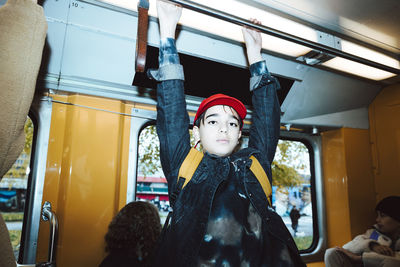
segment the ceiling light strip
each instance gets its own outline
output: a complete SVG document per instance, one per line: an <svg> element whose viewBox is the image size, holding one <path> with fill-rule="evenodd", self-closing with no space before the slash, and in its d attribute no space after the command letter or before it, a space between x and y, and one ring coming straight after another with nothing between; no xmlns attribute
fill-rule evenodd
<svg viewBox="0 0 400 267"><path fill-rule="evenodd" d="M272 28L261 25L254 24L249 21L239 17L208 7L202 5L191 1L183 0L169 0L172 2L180 5L188 9L210 16L232 23L243 26L246 26L254 28L266 34L270 35L302 45L306 46L313 49L319 50L334 56L338 56L353 61L364 64L369 66L396 74L400 74L400 69L395 68L388 66L363 58L350 54L334 48L289 34Z"/></svg>

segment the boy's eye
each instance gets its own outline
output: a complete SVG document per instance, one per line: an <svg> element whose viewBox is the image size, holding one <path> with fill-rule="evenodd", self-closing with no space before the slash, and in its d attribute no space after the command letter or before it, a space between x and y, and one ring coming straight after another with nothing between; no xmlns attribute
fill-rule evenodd
<svg viewBox="0 0 400 267"><path fill-rule="evenodd" d="M214 120L210 120L209 122L208 120L208 124L209 124L213 125L217 123L218 122Z"/></svg>
<svg viewBox="0 0 400 267"><path fill-rule="evenodd" d="M231 121L230 126L234 127L238 127L238 124L234 122L232 122Z"/></svg>

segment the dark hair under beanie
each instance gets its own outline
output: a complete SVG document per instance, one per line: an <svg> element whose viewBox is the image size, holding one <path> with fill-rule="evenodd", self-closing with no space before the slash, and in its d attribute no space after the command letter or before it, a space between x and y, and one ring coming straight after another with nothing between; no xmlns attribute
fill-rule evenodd
<svg viewBox="0 0 400 267"><path fill-rule="evenodd" d="M376 211L380 211L400 222L400 196L390 196L383 199L378 203L376 207Z"/></svg>

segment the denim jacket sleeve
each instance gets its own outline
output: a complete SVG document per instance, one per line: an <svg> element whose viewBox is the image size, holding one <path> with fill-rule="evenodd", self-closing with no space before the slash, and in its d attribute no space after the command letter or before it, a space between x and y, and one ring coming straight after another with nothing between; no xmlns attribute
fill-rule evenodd
<svg viewBox="0 0 400 267"><path fill-rule="evenodd" d="M157 132L160 143L160 157L163 170L166 177L167 177L169 186L175 187L177 171L187 154L190 148L189 123L189 117L186 108L186 103L184 93L184 82L183 69L179 62L179 57L175 45L174 39L167 39L161 40L159 58L159 70L149 70L148 75L159 82L157 86Z"/></svg>
<svg viewBox="0 0 400 267"><path fill-rule="evenodd" d="M264 60L251 65L250 68L251 75L250 84L250 89L252 92L252 102L253 106L252 121L250 131L249 146L260 151L262 155L266 155L269 163L271 164L274 157L279 137L280 127L280 106L276 92L280 87L278 80L270 75Z"/></svg>

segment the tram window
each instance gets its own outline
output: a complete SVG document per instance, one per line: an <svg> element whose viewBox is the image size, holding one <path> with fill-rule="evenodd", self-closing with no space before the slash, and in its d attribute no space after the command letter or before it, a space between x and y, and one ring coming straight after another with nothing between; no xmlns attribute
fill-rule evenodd
<svg viewBox="0 0 400 267"><path fill-rule="evenodd" d="M302 142L289 140L279 140L278 146L272 166L272 175L273 205L276 211L282 218L285 224L291 233L299 250L306 250L310 248L312 244L314 235L313 228L314 230L313 214L311 196L311 181L310 154L306 145Z"/></svg>
<svg viewBox="0 0 400 267"><path fill-rule="evenodd" d="M314 232L313 234L314 224L312 211L311 194L311 183L310 154L306 145L300 141L284 140L279 141L272 167L273 178L272 185L273 196L271 200L276 211L282 218L285 224L293 236L299 250L306 250L310 248L313 242ZM136 200L148 201L154 203L158 208L163 223L169 211L169 204L167 182L162 171L159 156L159 143L155 125L149 125L142 130L139 137L139 153ZM290 213L294 206L299 210L300 216L296 232L292 227L292 222L290 218ZM241 144L242 148L247 147L249 137L243 136ZM194 140L191 136L192 147L194 144Z"/></svg>
<svg viewBox="0 0 400 267"><path fill-rule="evenodd" d="M314 234L314 227L311 192L311 179L310 154L306 145L300 141L286 140L279 140L272 167L272 204L275 211L279 214L292 235L299 250L306 250L310 248L313 242ZM298 211L299 216L297 225L291 219L290 213L295 206ZM241 148L248 147L248 136L243 136L241 143Z"/></svg>
<svg viewBox="0 0 400 267"><path fill-rule="evenodd" d="M286 226L292 235L299 250L306 250L310 248L313 242L314 234L314 226L311 193L311 179L310 154L306 145L300 141L286 140L279 139L277 148L272 166L272 205L276 212L280 215ZM290 214L295 206L299 213L298 223L297 227L292 227L292 222ZM248 143L248 136L243 136L241 143L242 148L247 147Z"/></svg>
<svg viewBox="0 0 400 267"><path fill-rule="evenodd" d="M31 119L28 117L24 127L25 133L25 145L23 150L16 161L8 172L5 174L0 182L0 211L9 231L10 238L16 259L18 259L24 213L24 211L30 166L34 129L34 125Z"/></svg>
<svg viewBox="0 0 400 267"><path fill-rule="evenodd" d="M156 125L149 125L142 130L139 137L138 170L136 190L136 201L147 201L152 203L157 206L163 224L165 220L170 208L168 193L168 188L166 179L161 167L159 152L159 141L156 132ZM192 145L194 145L194 138L193 138L190 129L191 141Z"/></svg>

